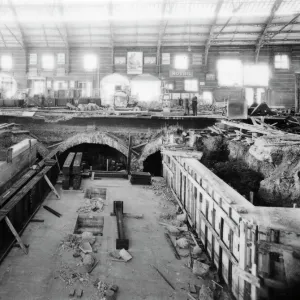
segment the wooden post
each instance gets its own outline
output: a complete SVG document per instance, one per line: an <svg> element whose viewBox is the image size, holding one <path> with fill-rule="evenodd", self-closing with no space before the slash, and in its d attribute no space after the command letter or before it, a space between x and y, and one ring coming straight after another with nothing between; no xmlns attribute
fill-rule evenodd
<svg viewBox="0 0 300 300"><path fill-rule="evenodd" d="M25 246L20 237L15 229L7 216L5 216L5 221L11 231L15 237L24 253L25 253L27 256L28 252Z"/></svg>
<svg viewBox="0 0 300 300"><path fill-rule="evenodd" d="M44 177L46 181L50 187L51 189L58 199L60 199L60 197L54 186L53 186L51 182L45 173Z"/></svg>
<svg viewBox="0 0 300 300"><path fill-rule="evenodd" d="M132 137L130 133L129 135L129 146L128 150L127 165L127 170L128 174L130 174L131 166L131 156L132 148L131 150L132 146Z"/></svg>
<svg viewBox="0 0 300 300"><path fill-rule="evenodd" d="M239 224L240 228L240 238L239 257L239 267L243 270L245 270L247 265L247 224L244 223L242 219ZM241 276L239 279L239 299L244 299L245 283L244 279Z"/></svg>
<svg viewBox="0 0 300 300"><path fill-rule="evenodd" d="M251 257L252 263L252 269L251 271L252 275L257 276L257 265L258 261L257 252L257 244L258 234L258 230L257 226L254 226L255 231L252 231L252 259ZM257 290L256 286L252 285L251 286L251 300L257 300Z"/></svg>
<svg viewBox="0 0 300 300"><path fill-rule="evenodd" d="M250 191L250 201L253 205L254 201L254 192Z"/></svg>
<svg viewBox="0 0 300 300"><path fill-rule="evenodd" d="M60 174L61 172L61 170L58 159L56 154L55 153L55 158L58 166L59 172Z"/></svg>

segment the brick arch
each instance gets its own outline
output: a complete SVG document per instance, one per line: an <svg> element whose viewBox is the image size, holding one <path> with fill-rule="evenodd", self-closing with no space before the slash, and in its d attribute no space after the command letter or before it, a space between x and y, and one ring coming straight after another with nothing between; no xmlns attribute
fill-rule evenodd
<svg viewBox="0 0 300 300"><path fill-rule="evenodd" d="M139 167L142 171L143 167L143 164L147 157L153 154L158 151L160 151L163 143L163 137L160 137L155 140L147 144L144 148L139 159Z"/></svg>
<svg viewBox="0 0 300 300"><path fill-rule="evenodd" d="M71 137L66 140L60 145L58 151L63 152L72 147L78 145L85 143L92 144L98 144L107 145L117 150L123 154L127 157L128 155L128 147L119 140L106 133L102 132L94 131L96 132L85 132L77 134Z"/></svg>

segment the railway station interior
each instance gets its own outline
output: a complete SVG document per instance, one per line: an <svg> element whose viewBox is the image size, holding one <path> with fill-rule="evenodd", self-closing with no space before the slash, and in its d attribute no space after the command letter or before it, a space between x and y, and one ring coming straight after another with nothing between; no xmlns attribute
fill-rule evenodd
<svg viewBox="0 0 300 300"><path fill-rule="evenodd" d="M275 300L300 299L300 0L0 0L0 300L62 300L69 299L104 300Z"/></svg>

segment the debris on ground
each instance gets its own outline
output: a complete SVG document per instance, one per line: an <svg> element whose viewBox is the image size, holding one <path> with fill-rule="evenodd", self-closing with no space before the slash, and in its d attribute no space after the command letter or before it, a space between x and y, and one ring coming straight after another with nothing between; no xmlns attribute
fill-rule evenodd
<svg viewBox="0 0 300 300"><path fill-rule="evenodd" d="M212 300L214 299L213 295L213 291L210 290L210 288L204 285L203 284L200 290L199 297L199 299L204 300Z"/></svg>
<svg viewBox="0 0 300 300"><path fill-rule="evenodd" d="M184 238L178 238L180 239L176 240L176 245L180 248L184 249L188 249L190 245L188 240L187 239L183 237Z"/></svg>
<svg viewBox="0 0 300 300"><path fill-rule="evenodd" d="M168 186L167 188L167 186L164 178L152 178L152 185L146 186L143 187L146 189L150 189L154 191L155 195L159 196L163 199L161 200L166 200L175 203L177 203L171 190Z"/></svg>
<svg viewBox="0 0 300 300"><path fill-rule="evenodd" d="M194 260L193 263L193 274L195 274L197 276L204 276L208 273L210 266L197 260Z"/></svg>
<svg viewBox="0 0 300 300"><path fill-rule="evenodd" d="M83 213L96 212L98 213L103 212L104 208L104 200L101 198L94 198L90 199L86 199L84 203L84 205L77 209L78 214L79 213Z"/></svg>
<svg viewBox="0 0 300 300"><path fill-rule="evenodd" d="M199 257L201 255L202 251L202 249L198 246L200 245L195 245L197 246L194 246L192 253L193 256L195 257Z"/></svg>
<svg viewBox="0 0 300 300"><path fill-rule="evenodd" d="M132 259L132 257L130 253L124 249L121 249L119 253L122 259L127 262L128 261Z"/></svg>
<svg viewBox="0 0 300 300"><path fill-rule="evenodd" d="M93 251L93 250L89 242L82 242L79 247L80 251L81 249L83 253L92 253Z"/></svg>
<svg viewBox="0 0 300 300"><path fill-rule="evenodd" d="M82 238L82 242L87 242L91 245L93 245L95 243L96 239L96 238L93 234L93 233L85 231L86 232L84 232L81 234Z"/></svg>

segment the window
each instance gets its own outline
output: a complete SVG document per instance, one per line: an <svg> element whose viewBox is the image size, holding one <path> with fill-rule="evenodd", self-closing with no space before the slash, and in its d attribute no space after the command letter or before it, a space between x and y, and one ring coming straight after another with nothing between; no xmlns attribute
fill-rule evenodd
<svg viewBox="0 0 300 300"><path fill-rule="evenodd" d="M268 65L264 64L259 64L261 65L245 65L244 68L244 85L247 86L268 86L269 80L269 70Z"/></svg>
<svg viewBox="0 0 300 300"><path fill-rule="evenodd" d="M220 86L242 86L243 80L243 70L241 61L236 59L220 59L217 64L218 76L218 82Z"/></svg>
<svg viewBox="0 0 300 300"><path fill-rule="evenodd" d="M208 104L212 104L213 102L213 97L212 92L208 91L204 91L202 96L203 100L203 103Z"/></svg>
<svg viewBox="0 0 300 300"><path fill-rule="evenodd" d="M277 54L276 56L275 54L274 63L275 69L289 69L289 58L287 54Z"/></svg>
<svg viewBox="0 0 300 300"><path fill-rule="evenodd" d="M52 55L43 55L42 58L42 68L46 70L53 70L54 68L54 56Z"/></svg>
<svg viewBox="0 0 300 300"><path fill-rule="evenodd" d="M10 55L2 55L1 58L1 68L2 70L6 70L8 71L12 69L12 56Z"/></svg>
<svg viewBox="0 0 300 300"><path fill-rule="evenodd" d="M91 71L97 68L97 59L96 55L92 54L89 54L84 56L84 69L90 71Z"/></svg>
<svg viewBox="0 0 300 300"><path fill-rule="evenodd" d="M192 92L198 92L198 80L196 79L186 79L184 82L184 87L185 91Z"/></svg>
<svg viewBox="0 0 300 300"><path fill-rule="evenodd" d="M189 65L189 61L188 56L184 54L179 54L181 55L176 55L174 59L174 68L177 69L188 69Z"/></svg>

